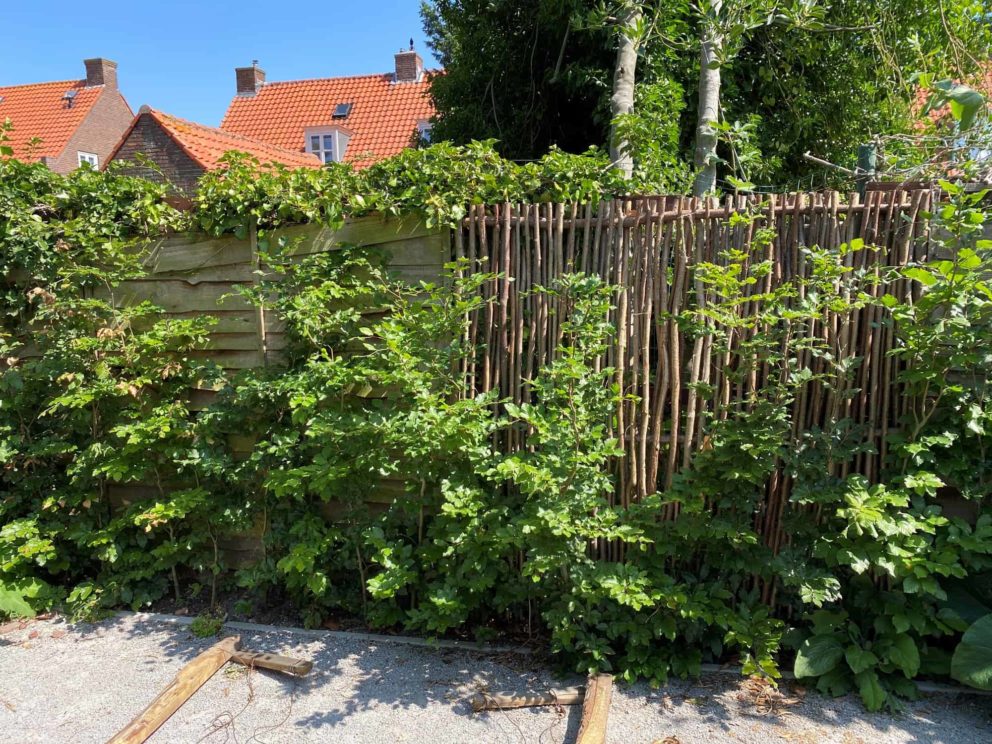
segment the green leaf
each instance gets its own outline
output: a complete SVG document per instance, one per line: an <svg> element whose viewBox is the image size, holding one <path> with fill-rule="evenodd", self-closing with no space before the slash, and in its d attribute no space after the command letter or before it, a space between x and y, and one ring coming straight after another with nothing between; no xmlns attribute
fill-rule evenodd
<svg viewBox="0 0 992 744"><path fill-rule="evenodd" d="M888 659L902 671L907 678L913 678L919 670L920 664L919 652L915 642L909 635L903 634L895 638L888 653Z"/></svg>
<svg viewBox="0 0 992 744"><path fill-rule="evenodd" d="M834 669L844 655L844 648L834 636L829 635L813 636L804 641L798 651L794 668L794 674L798 677L813 677L822 675Z"/></svg>
<svg viewBox="0 0 992 744"><path fill-rule="evenodd" d="M959 127L962 131L970 128L985 105L985 99L979 92L968 86L955 83L949 79L936 82L933 87L937 90L937 104L949 104L952 115L958 123Z"/></svg>
<svg viewBox="0 0 992 744"><path fill-rule="evenodd" d="M24 599L21 591L9 589L0 584L0 615L5 615L15 617L32 617L36 614L29 604Z"/></svg>
<svg viewBox="0 0 992 744"><path fill-rule="evenodd" d="M845 652L845 658L850 669L856 674L860 673L877 665L878 659L876 655L870 651L865 650L860 647L855 645L850 645Z"/></svg>
<svg viewBox="0 0 992 744"><path fill-rule="evenodd" d="M925 286L931 286L936 283L937 280L932 273L922 268L916 267L911 267L903 270L903 275L908 278L916 281Z"/></svg>
<svg viewBox="0 0 992 744"><path fill-rule="evenodd" d="M887 695L880 683L878 675L874 670L862 672L856 675L855 678L861 697L866 707L870 711L879 711L885 702Z"/></svg>
<svg viewBox="0 0 992 744"><path fill-rule="evenodd" d="M965 684L983 690L992 690L992 614L988 614L977 621L966 631L952 658L951 665L951 677Z"/></svg>

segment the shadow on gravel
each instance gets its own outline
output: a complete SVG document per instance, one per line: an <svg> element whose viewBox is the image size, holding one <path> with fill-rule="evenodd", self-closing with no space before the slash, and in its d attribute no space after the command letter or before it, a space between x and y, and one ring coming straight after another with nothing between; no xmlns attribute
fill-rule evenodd
<svg viewBox="0 0 992 744"><path fill-rule="evenodd" d="M455 649L412 646L404 644L329 636L325 639L301 636L288 631L245 632L224 630L218 638L195 638L188 626L154 622L132 623L121 618L114 618L77 629L88 635L100 635L114 629L134 638L154 636L163 656L188 662L226 635L240 635L242 649L277 653L313 660L313 672L301 680L259 668L253 672L278 681L287 700L293 698L308 703L297 707L301 714L292 724L299 728L332 730L360 712L383 707L399 712L442 704L458 716L474 717L501 731L505 741L531 741L513 717L532 715L548 722L540 741L557 742L574 740L580 723L581 706L545 707L517 710L512 717L502 710L475 714L469 700L479 690L516 692L580 684L580 679L554 680L549 671L526 654L491 654ZM139 660L141 665L155 665L159 659L152 657ZM533 731L535 724L523 728Z"/></svg>
<svg viewBox="0 0 992 744"><path fill-rule="evenodd" d="M933 694L910 704L900 714L867 712L855 695L832 699L787 680L780 683L780 693L794 703L769 707L748 693L741 678L709 675L698 680L673 681L661 691L652 691L647 685L637 684L626 689L625 695L634 699L646 699L655 705L672 731L699 726L700 721L721 733L720 740L730 741L751 736L760 728L764 736L780 736L782 741L811 742L834 740L836 732L858 723L870 727L877 735L894 734L907 744L932 744L937 741L959 744L966 742L977 744L992 741L992 699ZM952 708L956 720L971 719L975 728L966 727L964 731L949 731L945 721ZM844 742L867 744L870 740L845 735Z"/></svg>
<svg viewBox="0 0 992 744"><path fill-rule="evenodd" d="M313 660L315 668L307 678L296 679L264 670L255 671L281 684L280 696L297 701L292 727L332 732L358 713L384 708L397 712L422 710L432 705L444 705L458 716L473 717L498 730L503 741L535 741L523 731L544 730L538 742L573 741L579 726L581 706L524 709L511 714L501 711L475 714L468 700L478 691L531 691L582 683L579 679L555 680L548 669L529 656L510 654L496 655L331 636L325 638L297 635L289 631L241 632L242 648L285 654ZM839 728L859 722L881 735L894 732L902 743L925 744L936 741L975 742L992 741L988 728L992 706L991 698L960 698L940 694L909 705L904 715L867 713L855 697L831 699L811 691L805 696L790 683L783 683L782 694L799 701L775 711L765 711L743 692L742 680L731 676L708 675L698 680L674 681L657 691L644 684L617 687L611 712L620 722L625 715L652 714L651 741L675 734L683 727L698 727L701 723L725 740L755 736L756 731L781 735L791 741L821 741ZM162 655L188 661L216 642L216 638L198 639L184 626L151 622L128 625L119 618L78 630L99 635L115 627L132 636L155 635ZM959 735L948 730L942 722L952 707L957 720L966 722ZM139 663L154 666L160 657L150 656ZM411 719L411 736L416 734L416 715ZM800 730L809 738L795 738Z"/></svg>

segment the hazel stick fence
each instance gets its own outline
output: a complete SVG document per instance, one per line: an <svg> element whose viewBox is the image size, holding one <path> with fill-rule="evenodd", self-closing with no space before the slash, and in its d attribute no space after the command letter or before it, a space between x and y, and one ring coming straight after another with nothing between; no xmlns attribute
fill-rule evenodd
<svg viewBox="0 0 992 744"><path fill-rule="evenodd" d="M701 262L723 263L729 250L751 250L750 262L770 261L773 269L747 290L753 295L769 292L811 272L804 246L835 250L857 238L877 249L847 252L843 260L850 269L878 277L888 268L924 259L930 239L924 214L935 197L929 189L895 190L843 196L836 192L766 196L729 196L722 201L666 197L648 197L589 204L509 204L472 207L454 237L454 253L498 276L482 289L491 301L467 323L467 340L481 350L464 368L466 395L498 390L500 396L518 403L529 397L528 380L552 360L562 336L562 299L532 289L550 285L565 272L593 273L617 288L610 319L617 332L598 367L615 368L615 381L622 393L612 428L626 455L616 463L616 503L627 505L654 491L670 487L677 473L691 465L693 454L706 444L704 424L708 416L725 415L730 403L744 400L779 370L757 369L743 382L731 380L713 342L717 328L691 335L675 321L682 310L704 307L715 299L692 270ZM869 303L843 315L829 312L810 329L840 357L861 359L843 390L808 383L791 405L793 434L826 424L832 418L849 418L864 428L866 450L850 465L837 465L839 476L853 468L870 479L878 476L886 455L886 438L906 410L897 389L897 362L887 353L893 346L892 329L881 323L880 308ZM782 522L790 490L789 479L777 471L768 483L765 501L756 518L755 529L776 552L786 539ZM885 292L903 296L914 290L904 279L884 288L868 281L864 290L875 295ZM826 362L807 354L804 360L818 375ZM522 434L512 433L502 447L524 447ZM600 547L603 558L616 558L617 544ZM756 230L771 230L771 241L755 242ZM663 516L674 519L678 506L672 504ZM733 220L735 213L754 219Z"/></svg>

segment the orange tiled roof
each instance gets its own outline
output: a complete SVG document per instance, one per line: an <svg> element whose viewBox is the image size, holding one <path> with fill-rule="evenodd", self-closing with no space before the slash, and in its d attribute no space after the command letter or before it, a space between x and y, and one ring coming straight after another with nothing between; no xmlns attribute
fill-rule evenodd
<svg viewBox="0 0 992 744"><path fill-rule="evenodd" d="M979 72L966 82L985 97L987 104L992 98L992 60L982 66ZM924 110L932 95L932 91L918 86L915 90L911 110L914 116L919 116ZM927 116L933 123L937 123L944 119L949 118L949 105L942 108L930 111ZM917 128L922 127L922 122L917 122Z"/></svg>
<svg viewBox="0 0 992 744"><path fill-rule="evenodd" d="M192 159L207 170L219 168L219 160L226 152L234 150L245 152L257 158L262 164L279 163L292 168L303 167L319 168L322 164L317 156L307 153L285 149L271 144L185 120L144 106L138 116L146 114L152 117ZM129 129L108 160L112 159L129 134Z"/></svg>
<svg viewBox="0 0 992 744"><path fill-rule="evenodd" d="M45 156L58 157L103 90L104 86L86 87L86 80L69 80L4 87L0 87L0 121L10 118L13 127L8 144L14 149L14 157L27 162L34 162ZM70 108L63 98L68 90L75 90L75 97ZM35 147L31 147L29 141L37 137L41 142Z"/></svg>
<svg viewBox="0 0 992 744"><path fill-rule="evenodd" d="M221 125L222 129L302 152L305 148L304 128L339 125L353 132L343 159L359 167L396 154L409 147L417 130L417 123L431 118L434 112L429 93L429 74L425 74L419 82L393 82L393 75L388 73L351 77L329 78L267 83L253 96L237 95L232 100ZM352 103L352 109L345 119L333 119L332 114L337 104Z"/></svg>

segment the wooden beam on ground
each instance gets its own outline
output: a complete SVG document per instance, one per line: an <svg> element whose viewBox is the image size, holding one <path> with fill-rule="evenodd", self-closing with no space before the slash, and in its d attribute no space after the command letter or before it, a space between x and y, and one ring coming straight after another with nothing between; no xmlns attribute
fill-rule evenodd
<svg viewBox="0 0 992 744"><path fill-rule="evenodd" d="M605 744L606 740L608 714L612 697L613 681L612 675L606 674L600 674L589 677L587 684L579 732L577 737L576 744Z"/></svg>
<svg viewBox="0 0 992 744"><path fill-rule="evenodd" d="M269 653L246 651L237 651L232 656L230 660L249 667L263 668L288 674L299 677L305 676L312 670L313 662Z"/></svg>
<svg viewBox="0 0 992 744"><path fill-rule="evenodd" d="M171 683L152 702L146 709L139 714L122 730L107 743L109 744L142 744L166 721L217 671L227 663L238 650L240 641L240 636L233 636L225 639L206 650L180 669Z"/></svg>
<svg viewBox="0 0 992 744"><path fill-rule="evenodd" d="M572 687L530 694L501 694L479 693L472 698L472 708L476 712L540 706L561 705L574 705L582 702L584 695L583 687Z"/></svg>

